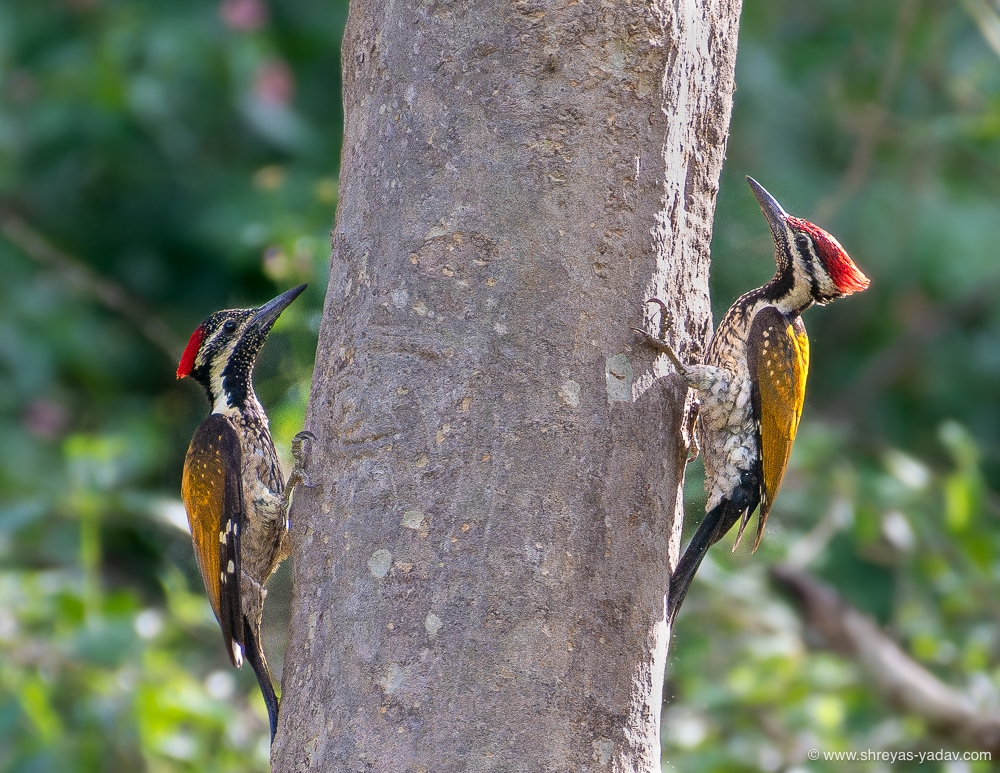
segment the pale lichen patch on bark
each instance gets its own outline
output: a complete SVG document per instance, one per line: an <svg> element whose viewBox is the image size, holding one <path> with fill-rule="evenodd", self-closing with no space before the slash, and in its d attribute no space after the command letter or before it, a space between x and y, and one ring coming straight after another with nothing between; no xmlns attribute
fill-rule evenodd
<svg viewBox="0 0 1000 773"><path fill-rule="evenodd" d="M580 401L580 384L576 381L571 379L565 382L558 388L557 393L560 400L571 408L575 408L579 407Z"/></svg>
<svg viewBox="0 0 1000 773"><path fill-rule="evenodd" d="M401 522L401 526L408 529L419 530L424 526L425 520L425 515L422 511L414 510L405 510Z"/></svg>
<svg viewBox="0 0 1000 773"><path fill-rule="evenodd" d="M385 673L378 681L379 686L382 688L386 696L390 695L400 688L403 684L405 679L404 671L398 663L390 663Z"/></svg>
<svg viewBox="0 0 1000 773"><path fill-rule="evenodd" d="M431 612L426 615L424 622L424 626L426 630L431 637L434 637L443 626L443 621L437 615Z"/></svg>
<svg viewBox="0 0 1000 773"><path fill-rule="evenodd" d="M380 549L373 552L368 561L368 567L371 574L378 578L384 578L388 573L391 566L392 559L392 555L390 551L384 549Z"/></svg>
<svg viewBox="0 0 1000 773"><path fill-rule="evenodd" d="M609 403L620 402L632 402L633 371L631 363L625 354L618 354L606 359L605 375L607 398Z"/></svg>
<svg viewBox="0 0 1000 773"><path fill-rule="evenodd" d="M592 741L593 753L592 759L602 766L608 766L611 761L614 748L614 742L609 739L604 738Z"/></svg>

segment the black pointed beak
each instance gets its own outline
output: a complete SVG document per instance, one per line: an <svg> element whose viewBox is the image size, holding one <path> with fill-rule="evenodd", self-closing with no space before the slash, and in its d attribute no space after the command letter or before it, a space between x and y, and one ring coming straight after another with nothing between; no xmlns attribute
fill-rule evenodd
<svg viewBox="0 0 1000 773"><path fill-rule="evenodd" d="M777 201L767 190L751 177L747 176L746 178L769 224L774 242L779 243L779 235L784 233L785 225L788 215Z"/></svg>
<svg viewBox="0 0 1000 773"><path fill-rule="evenodd" d="M283 293L257 309L251 320L250 326L266 334L280 315L306 288L308 284L302 284Z"/></svg>

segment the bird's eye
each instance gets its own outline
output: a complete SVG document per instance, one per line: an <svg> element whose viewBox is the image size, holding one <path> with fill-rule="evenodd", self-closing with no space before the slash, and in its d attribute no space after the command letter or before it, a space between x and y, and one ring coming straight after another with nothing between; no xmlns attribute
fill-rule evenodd
<svg viewBox="0 0 1000 773"><path fill-rule="evenodd" d="M810 241L808 237L804 235L800 234L795 237L795 242L797 247L801 249L806 249L809 245Z"/></svg>
<svg viewBox="0 0 1000 773"><path fill-rule="evenodd" d="M235 320L231 319L227 319L223 325L223 330L227 333L231 334L236 330L237 324Z"/></svg>

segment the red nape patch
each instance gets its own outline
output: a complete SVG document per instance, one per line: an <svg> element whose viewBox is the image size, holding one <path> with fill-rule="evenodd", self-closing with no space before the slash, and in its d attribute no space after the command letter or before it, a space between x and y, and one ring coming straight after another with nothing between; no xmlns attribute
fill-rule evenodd
<svg viewBox="0 0 1000 773"><path fill-rule="evenodd" d="M870 280L855 264L835 237L823 229L805 220L789 216L788 223L792 228L809 234L812 238L825 269L841 293L847 295L864 290L870 285Z"/></svg>
<svg viewBox="0 0 1000 773"><path fill-rule="evenodd" d="M176 372L176 377L179 379L189 376L193 368L198 351L205 337L205 333L202 327L198 327L192 334L184 351Z"/></svg>

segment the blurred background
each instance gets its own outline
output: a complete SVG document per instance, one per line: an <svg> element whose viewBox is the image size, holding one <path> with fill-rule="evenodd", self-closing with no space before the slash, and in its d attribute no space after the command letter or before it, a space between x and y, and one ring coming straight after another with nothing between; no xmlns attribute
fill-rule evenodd
<svg viewBox="0 0 1000 773"><path fill-rule="evenodd" d="M339 48L348 2L233 0L3 0L0 4L0 573L0 771L265 771L268 757L267 717L251 670L232 670L197 572L178 492L185 447L209 406L199 385L174 379L178 355L197 324L218 308L255 306L302 281L310 285L273 329L256 373L257 390L269 413L277 447L286 453L303 420L325 286L337 185L342 121ZM289 587L287 564L271 585L264 649L280 675Z"/></svg>
<svg viewBox="0 0 1000 773"><path fill-rule="evenodd" d="M0 771L266 771L268 722L252 674L231 670L195 567L178 495L183 452L208 406L197 385L173 380L177 357L191 331L216 308L257 305L301 281L311 287L280 319L260 360L256 382L282 451L302 423L326 279L342 127L339 55L347 2L236 0L5 0L0 6L0 602ZM743 177L751 173L791 211L833 231L873 282L868 292L807 313L813 360L805 416L788 474L757 555L721 547L710 553L677 623L665 688L664 770L685 771L889 770L885 763L808 762L806 750L973 750L978 747L882 690L869 664L802 619L767 570L824 583L969 710L985 718L1000 713L1000 305L1000 8L996 0L745 0L731 138L716 219L712 284L717 318L738 294L767 280L773 271L769 233ZM271 664L280 672L288 567L273 581L264 637ZM980 771L986 763L892 764L892 770ZM689 467L688 513L702 513L700 461Z"/></svg>
<svg viewBox="0 0 1000 773"><path fill-rule="evenodd" d="M733 534L708 555L677 622L665 687L664 770L679 771L982 771L996 769L988 763L810 762L807 751L971 751L996 748L1000 698L1000 200L1000 1L891 0L744 0L731 137L720 192L713 245L712 290L716 320L739 294L766 281L773 272L769 231L743 176L753 175L790 211L830 230L873 281L868 291L805 313L812 354L805 412L791 463L757 555L745 544L730 555ZM819 609L819 625L801 623L796 606L768 576L776 564L799 592L804 582L822 582L871 623L867 640L851 647L837 637L835 610ZM880 683L908 661L923 682L951 692L935 696L961 719L955 729ZM704 509L700 461L688 467L688 533ZM891 638L902 648L897 656L873 667L873 652ZM991 721L992 747L968 732L976 718Z"/></svg>

